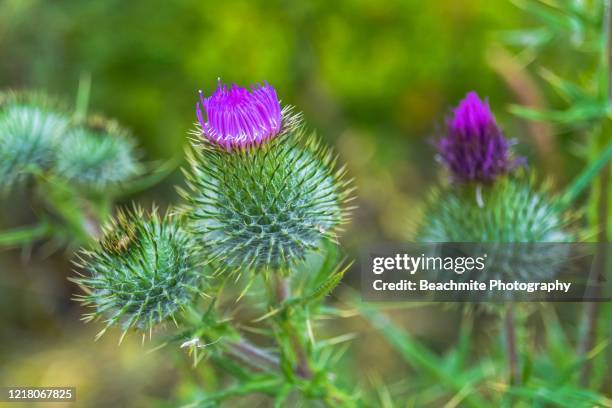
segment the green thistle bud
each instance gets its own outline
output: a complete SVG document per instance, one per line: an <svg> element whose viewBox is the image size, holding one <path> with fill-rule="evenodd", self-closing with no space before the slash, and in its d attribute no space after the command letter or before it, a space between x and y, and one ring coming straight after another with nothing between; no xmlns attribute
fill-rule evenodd
<svg viewBox="0 0 612 408"><path fill-rule="evenodd" d="M418 232L418 241L423 242L463 242L493 244L504 244L496 246L487 245L487 249L498 247L493 254L489 253L489 277L530 278L537 276L546 278L554 275L561 260L568 255L566 246L551 246L543 251L539 248L523 245L511 245L515 243L567 243L575 241L576 235L567 229L575 220L575 215L564 211L558 200L551 195L548 187L537 188L532 179L527 180L504 178L489 186L471 186L467 185L434 192L429 200L424 214L425 218Z"/></svg>
<svg viewBox="0 0 612 408"><path fill-rule="evenodd" d="M41 94L23 93L6 93L0 95L0 190L7 190L24 180L32 171L45 170L54 162L57 142L66 130L69 124L69 118L60 111L58 105Z"/></svg>
<svg viewBox="0 0 612 408"><path fill-rule="evenodd" d="M516 180L505 178L490 186L467 186L435 192L430 199L425 214L426 218L419 233L420 240L427 242L485 242L508 243L557 242L572 242L575 236L564 230L572 220L573 216L564 212L555 197L551 196L548 186L537 189L532 180ZM476 198L478 188L482 188L482 204Z"/></svg>
<svg viewBox="0 0 612 408"><path fill-rule="evenodd" d="M335 159L330 151L322 146L314 136L306 134L297 116L291 114L290 110L284 108L282 127L277 135L269 140L246 147L229 149L206 140L196 146L190 157L191 170L187 181L192 192L183 194L189 204L187 211L193 233L200 237L205 252L220 270L288 271L310 251L317 249L323 239L335 239L335 231L349 218L345 206L350 191L344 178L345 168L335 169Z"/></svg>
<svg viewBox="0 0 612 408"><path fill-rule="evenodd" d="M55 170L58 175L70 182L83 188L102 191L127 181L136 174L140 173L141 169L136 157L135 143L126 131L113 121L108 121L98 118L94 118L85 126L72 129L68 132L61 142L58 150Z"/></svg>
<svg viewBox="0 0 612 408"><path fill-rule="evenodd" d="M110 325L119 325L125 333L131 328L150 331L154 325L174 318L175 313L191 302L196 294L201 293L202 282L201 271L201 263L197 248L191 237L182 227L178 220L170 216L159 216L156 211L147 217L140 208L130 212L120 212L117 217L105 230L99 246L91 251L83 251L76 265L89 271L89 276L82 275L72 280L84 289L86 294L77 296L77 300L92 308L92 312L85 315L84 320L105 319L106 326L98 335L102 335Z"/></svg>

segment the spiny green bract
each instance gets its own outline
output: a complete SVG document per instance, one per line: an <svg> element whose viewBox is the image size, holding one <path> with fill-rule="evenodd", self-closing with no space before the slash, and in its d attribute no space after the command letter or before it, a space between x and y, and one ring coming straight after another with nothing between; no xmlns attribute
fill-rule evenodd
<svg viewBox="0 0 612 408"><path fill-rule="evenodd" d="M57 142L66 130L69 124L69 117L63 114L57 107L57 103L52 102L40 94L17 93L0 94L0 190L7 190L25 179L28 174L34 171L47 169L54 162Z"/></svg>
<svg viewBox="0 0 612 408"><path fill-rule="evenodd" d="M100 118L94 118L85 126L81 126L70 130L60 143L55 168L56 173L64 179L81 187L97 190L103 190L127 181L141 170L136 157L135 144L126 131L120 128L116 122L104 120Z"/></svg>
<svg viewBox="0 0 612 408"><path fill-rule="evenodd" d="M73 280L83 288L86 294L77 296L77 300L94 309L91 313L86 314L84 319L88 321L101 318L105 319L106 326L98 335L103 334L109 326L116 324L121 326L124 332L133 327L143 330L150 330L153 326L170 318L187 304L193 301L194 296L202 291L201 263L197 248L191 237L183 228L178 220L170 216L159 216L156 211L146 216L141 209L128 212L120 212L117 218L107 227L98 247L90 251L83 251L76 265L89 271L89 276L81 275Z"/></svg>
<svg viewBox="0 0 612 408"><path fill-rule="evenodd" d="M544 278L553 276L561 262L567 255L568 246L556 245L534 247L523 245L510 245L514 243L567 243L576 241L576 235L567 228L575 221L575 214L564 211L556 197L550 195L548 187L537 188L532 178L519 179L504 178L489 186L482 186L482 205L478 204L476 186L453 186L447 189L436 192L430 197L418 235L419 242L442 242L496 243L505 244L496 246L486 245L489 250L487 266L488 278L493 276L528 279L537 276ZM491 247L498 250L490 251Z"/></svg>
<svg viewBox="0 0 612 408"><path fill-rule="evenodd" d="M505 178L490 186L482 186L482 208L478 203L475 186L454 187L435 192L430 199L425 215L425 220L419 233L420 240L426 242L496 242L500 243L563 242L571 242L575 237L564 229L573 219L572 215L563 211L556 198L551 195L547 187L538 189L531 179L527 180Z"/></svg>
<svg viewBox="0 0 612 408"><path fill-rule="evenodd" d="M239 271L243 270L287 272L310 251L317 248L321 240L334 238L336 229L347 219L347 210L344 206L350 190L344 180L344 169L335 170L335 160L330 151L321 146L314 136L306 135L297 118L286 120L283 132L275 138L259 146L228 152L205 142L195 147L190 157L191 171L188 175L188 182L192 192L182 194L190 204L186 211L193 232L201 239L203 249L219 270Z"/></svg>

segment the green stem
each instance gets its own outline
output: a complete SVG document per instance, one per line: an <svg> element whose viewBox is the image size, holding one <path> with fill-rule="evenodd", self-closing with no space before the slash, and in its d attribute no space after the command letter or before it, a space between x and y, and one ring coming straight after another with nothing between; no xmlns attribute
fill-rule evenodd
<svg viewBox="0 0 612 408"><path fill-rule="evenodd" d="M282 313L282 320L281 324L287 333L291 343L296 360L295 373L299 378L308 379L314 376L308 360L308 356L301 340L301 337L292 323L289 314L289 310L285 309ZM276 282L276 288L275 286L277 300L280 306L291 297L291 288L289 278L278 276Z"/></svg>
<svg viewBox="0 0 612 408"><path fill-rule="evenodd" d="M608 164L602 173L600 178L599 195L597 211L598 233L598 245L595 259L593 263L593 269L594 275L599 282L603 277L607 262L607 247L601 244L608 242L608 230L607 226L610 177L610 169ZM600 307L598 302L589 302L584 305L583 315L577 353L579 357L586 358L587 355L594 346L597 335L597 324L600 311ZM580 375L580 384L585 387L589 385L592 365L591 361L585 359ZM595 290L600 291L598 284ZM593 297L597 297L599 293L595 293Z"/></svg>
<svg viewBox="0 0 612 408"><path fill-rule="evenodd" d="M513 305L509 304L506 309L504 321L504 331L506 346L508 360L509 374L509 383L514 386L520 385L520 373L518 361L518 356L516 340L516 336L514 312Z"/></svg>
<svg viewBox="0 0 612 408"><path fill-rule="evenodd" d="M586 360L587 355L595 343L597 336L597 324L600 308L598 302L591 302L584 305L580 337L577 352L579 358L584 358L585 362L580 373L580 383L584 386L589 386L592 362ZM603 5L604 9L602 25L602 46L600 58L600 71L604 75L600 75L600 87L603 93L602 102L607 108L612 102L612 82L609 78L612 73L612 54L609 49L612 42L612 0L605 0ZM610 167L607 163L603 166L599 180L599 191L592 191L591 198L594 203L595 210L594 225L597 231L597 241L601 244L608 242L608 220L610 185ZM595 153L604 148L604 142L610 129L609 119L605 119L599 133L593 136L592 141ZM606 249L599 245L594 264L594 274L600 279L603 273L607 260L607 254Z"/></svg>
<svg viewBox="0 0 612 408"><path fill-rule="evenodd" d="M91 87L91 74L87 73L83 73L80 77L77 91L76 106L74 117L77 122L80 122L85 120L87 116L88 107L89 103Z"/></svg>
<svg viewBox="0 0 612 408"><path fill-rule="evenodd" d="M30 244L39 239L49 235L53 231L50 225L46 223L42 223L34 226L20 228L3 232L0 232L0 247L11 247Z"/></svg>
<svg viewBox="0 0 612 408"><path fill-rule="evenodd" d="M315 396L327 407L336 407L340 406L349 408L357 405L353 402L354 397L337 388L327 373L315 372L312 366L308 347L306 347L306 337L295 324L295 317L292 313L297 304L289 306L292 294L290 279L279 274L272 277L271 293L282 310L277 316L281 339L289 339L284 348L280 337L278 337L279 345L287 360L296 360L289 375L285 371L285 376L298 378L306 381L305 387L311 391L305 391L305 395ZM288 378L288 384L294 382L295 378ZM293 355L287 359L286 353Z"/></svg>
<svg viewBox="0 0 612 408"><path fill-rule="evenodd" d="M261 371L273 371L277 372L280 370L280 366L278 358L256 346L244 339L240 339L240 340L227 343L227 353L241 361L241 362L246 363Z"/></svg>

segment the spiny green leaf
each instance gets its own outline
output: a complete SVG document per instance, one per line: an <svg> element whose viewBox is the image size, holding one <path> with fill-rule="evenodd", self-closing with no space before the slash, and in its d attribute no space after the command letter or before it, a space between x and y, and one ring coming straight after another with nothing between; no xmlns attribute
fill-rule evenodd
<svg viewBox="0 0 612 408"><path fill-rule="evenodd" d="M287 302L287 306L306 305L322 300L326 296L330 294L341 281L346 271L350 268L351 264L348 264L337 272L333 273L329 276L325 282L315 289L310 293L300 297L291 299Z"/></svg>

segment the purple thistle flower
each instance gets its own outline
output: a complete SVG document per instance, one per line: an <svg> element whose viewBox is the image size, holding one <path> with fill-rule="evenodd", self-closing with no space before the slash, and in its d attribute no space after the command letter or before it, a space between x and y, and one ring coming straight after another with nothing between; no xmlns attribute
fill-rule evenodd
<svg viewBox="0 0 612 408"><path fill-rule="evenodd" d="M470 182L491 183L500 175L507 173L518 165L522 161L511 158L510 144L497 124L487 102L480 99L476 92L469 92L454 110L453 115L447 122L447 135L438 141L437 146L440 159L449 170L453 181L465 183Z"/></svg>
<svg viewBox="0 0 612 408"><path fill-rule="evenodd" d="M262 85L252 86L251 90L232 84L229 88L219 80L217 90L207 99L200 90L200 101L196 105L196 114L204 137L210 141L229 151L261 144L278 135L281 129L282 115L280 104L275 89L266 83ZM206 121L204 117L203 111L205 112Z"/></svg>

